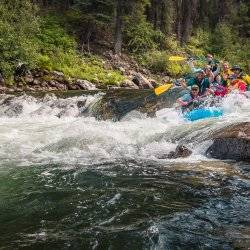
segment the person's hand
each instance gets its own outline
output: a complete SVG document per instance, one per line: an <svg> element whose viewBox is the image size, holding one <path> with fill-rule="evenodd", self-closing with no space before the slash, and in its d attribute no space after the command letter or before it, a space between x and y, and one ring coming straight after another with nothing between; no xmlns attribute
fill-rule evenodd
<svg viewBox="0 0 250 250"><path fill-rule="evenodd" d="M205 93L206 96L211 94L214 95L214 92L211 88L207 88L206 91L206 95Z"/></svg>
<svg viewBox="0 0 250 250"><path fill-rule="evenodd" d="M184 102L183 100L182 105L182 106L186 106L190 103L187 102Z"/></svg>
<svg viewBox="0 0 250 250"><path fill-rule="evenodd" d="M184 88L188 87L187 86L186 81L187 80L183 79L180 81L180 85Z"/></svg>

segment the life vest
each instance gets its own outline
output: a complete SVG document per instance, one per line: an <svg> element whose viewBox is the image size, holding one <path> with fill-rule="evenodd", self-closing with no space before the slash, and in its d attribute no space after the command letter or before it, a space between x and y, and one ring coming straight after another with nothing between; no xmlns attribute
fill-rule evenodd
<svg viewBox="0 0 250 250"><path fill-rule="evenodd" d="M215 96L219 96L224 97L227 93L227 88L222 85L216 85L218 86L214 86L214 90L215 88L214 93Z"/></svg>
<svg viewBox="0 0 250 250"><path fill-rule="evenodd" d="M229 92L231 90L237 89L241 92L245 92L247 90L247 86L246 82L242 81L244 80L239 79L235 79L234 81L233 79L229 88Z"/></svg>
<svg viewBox="0 0 250 250"><path fill-rule="evenodd" d="M229 76L233 75L233 72L229 69L226 70L221 73L223 84L225 87L230 85L230 83Z"/></svg>

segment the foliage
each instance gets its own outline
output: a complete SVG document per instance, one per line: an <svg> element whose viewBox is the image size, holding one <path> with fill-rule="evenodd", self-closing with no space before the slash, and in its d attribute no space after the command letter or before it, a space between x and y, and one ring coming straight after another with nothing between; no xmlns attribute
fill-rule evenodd
<svg viewBox="0 0 250 250"><path fill-rule="evenodd" d="M191 55L200 56L204 56L209 50L210 37L209 32L205 31L204 29L198 28L193 36L191 36L191 37L185 48L187 53Z"/></svg>
<svg viewBox="0 0 250 250"><path fill-rule="evenodd" d="M186 64L182 62L174 63L167 59L169 55L196 56L200 57L207 53L212 53L219 59L225 59L232 63L239 64L249 70L249 53L250 2L246 0L212 0L208 1L200 0L181 1L163 0L82 0L67 1L59 0L48 1L38 0L34 1L28 0L1 0L0 5L0 68L6 77L12 75L18 62L24 62L31 68L37 66L50 69L63 71L67 76L83 78L94 82L115 83L123 78L119 72L106 70L100 58L87 57L80 54L79 47L82 52L87 44L89 49L105 45L109 50L116 43L114 34L118 26L122 39L123 51L127 51L138 59L140 63L156 72L167 72L173 76L177 76L188 71ZM122 21L119 26L117 20L118 12ZM122 8L118 8L117 2L121 3ZM37 10L39 5L41 11Z"/></svg>
<svg viewBox="0 0 250 250"><path fill-rule="evenodd" d="M73 77L83 79L85 79L94 83L109 84L116 84L122 81L123 77L119 71L108 70L104 68L103 61L102 63L101 59L93 56L86 57L82 57L74 53L70 53L58 52L55 57L52 56L50 57L46 55L41 55L39 58L39 66L46 69L51 70L55 70L63 72L67 77Z"/></svg>
<svg viewBox="0 0 250 250"><path fill-rule="evenodd" d="M8 1L6 0L1 2L0 7L0 68L3 72L3 73L7 78L11 76L14 72L15 68L19 62L24 62L31 67L35 65L35 61L37 54L37 45L34 41L35 37L39 30L39 19L36 14L38 9L27 0L18 0Z"/></svg>
<svg viewBox="0 0 250 250"><path fill-rule="evenodd" d="M249 38L244 38L246 39L241 38L237 32L236 30L227 23L219 23L216 28L213 34L211 41L210 48L212 52L216 54L221 58L225 59L233 64L239 64L245 68L247 69L249 62L250 51Z"/></svg>
<svg viewBox="0 0 250 250"><path fill-rule="evenodd" d="M40 45L40 55L38 58L38 66L50 70L55 70L63 72L66 76L71 77L75 77L85 79L95 83L112 84L116 84L124 79L118 71L106 70L100 58L90 56L85 58L76 51L77 45L73 37L67 34L64 28L60 27L59 17L51 15L44 17L42 26L41 27L41 33L38 37L38 42Z"/></svg>
<svg viewBox="0 0 250 250"><path fill-rule="evenodd" d="M169 58L170 54L169 54L165 51L154 50L149 52L148 52L142 57L140 57L140 62L145 66L151 69L153 72L158 73L167 73L171 76L175 77L179 77L185 74L190 73L190 70L188 66L185 62L173 62L169 60Z"/></svg>
<svg viewBox="0 0 250 250"><path fill-rule="evenodd" d="M60 16L49 14L50 15L43 16L42 21L41 19L40 33L37 37L37 43L39 44L39 48L41 49L40 53L46 54L53 55L59 51L62 52L75 51L77 47L77 44L74 38L68 34L67 33L60 23Z"/></svg>
<svg viewBox="0 0 250 250"><path fill-rule="evenodd" d="M155 49L159 47L159 41L163 41L164 39L164 35L158 30L154 30L151 24L148 23L144 20L135 25L131 25L127 28L126 32L127 46L128 50L134 53L143 53L153 49Z"/></svg>
<svg viewBox="0 0 250 250"><path fill-rule="evenodd" d="M25 63L29 68L39 67L48 69L62 71L67 77L73 77L82 78L93 82L107 84L115 84L121 81L123 78L119 71L106 70L101 60L98 58L89 57L89 58L84 57L77 52L77 44L73 36L69 35L61 24L61 20L59 15L50 14L37 18L36 14L37 9L27 0L15 1L15 3L10 4L6 1L0 4L0 68L3 72L6 78L11 77L19 61Z"/></svg>

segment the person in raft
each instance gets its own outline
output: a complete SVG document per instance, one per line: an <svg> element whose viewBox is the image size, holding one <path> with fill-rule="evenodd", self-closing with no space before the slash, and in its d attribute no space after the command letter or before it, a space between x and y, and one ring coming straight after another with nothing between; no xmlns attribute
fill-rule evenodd
<svg viewBox="0 0 250 250"><path fill-rule="evenodd" d="M236 65L234 65L231 69L232 73L233 71L231 83L229 87L229 90L238 89L243 92L250 89L250 76L244 73L240 66ZM235 87L232 87L233 86Z"/></svg>
<svg viewBox="0 0 250 250"><path fill-rule="evenodd" d="M211 71L214 72L216 71L218 66L214 59L212 54L207 54L206 58L207 64L211 67Z"/></svg>
<svg viewBox="0 0 250 250"><path fill-rule="evenodd" d="M191 91L189 93L185 94L181 97L178 100L177 98L177 103L181 105L182 109L188 108L187 107L191 104L200 102L199 101L199 87L198 85L194 85L191 87Z"/></svg>
<svg viewBox="0 0 250 250"><path fill-rule="evenodd" d="M191 78L186 82L182 82L181 84L183 88L192 87L193 85L197 85L199 88L199 92L197 93L201 96L206 96L210 94L214 94L211 88L210 87L211 83L208 77L206 77L204 70L199 70L196 74L196 76Z"/></svg>
<svg viewBox="0 0 250 250"><path fill-rule="evenodd" d="M227 87L223 84L221 75L217 75L215 78L213 83L212 84L211 88L214 92L215 97L216 96L219 96L224 97L227 93Z"/></svg>

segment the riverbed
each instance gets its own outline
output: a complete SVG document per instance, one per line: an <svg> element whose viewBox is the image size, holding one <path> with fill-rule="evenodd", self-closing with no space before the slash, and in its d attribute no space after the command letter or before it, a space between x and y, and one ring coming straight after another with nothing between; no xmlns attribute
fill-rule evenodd
<svg viewBox="0 0 250 250"><path fill-rule="evenodd" d="M0 101L0 249L7 249L229 249L249 249L250 241L249 213L250 209L249 186L249 163L228 161L218 161L207 158L205 153L211 142L210 137L213 132L237 122L250 121L250 100L241 95L235 94L223 99L222 106L226 114L222 117L192 122L184 120L174 107L160 109L153 118L136 110L130 110L117 121L97 119L94 114L104 94L91 95L79 95L61 98L54 95L47 95L42 98L25 95L13 97L2 95ZM192 155L183 159L168 159L164 157L180 143L185 145L193 151Z"/></svg>

